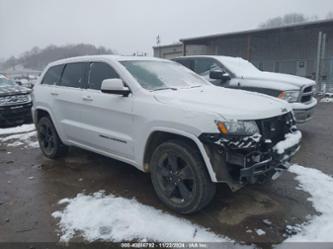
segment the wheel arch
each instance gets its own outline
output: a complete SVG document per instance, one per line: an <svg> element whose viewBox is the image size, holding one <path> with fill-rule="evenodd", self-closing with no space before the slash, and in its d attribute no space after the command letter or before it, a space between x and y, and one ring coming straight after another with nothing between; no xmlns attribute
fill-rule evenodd
<svg viewBox="0 0 333 249"><path fill-rule="evenodd" d="M64 141L64 137L62 133L62 131L58 125L51 110L47 108L41 107L35 107L34 110L33 114L33 118L36 128L38 123L38 122L42 117L46 116L50 117L51 120L59 136L63 143Z"/></svg>
<svg viewBox="0 0 333 249"><path fill-rule="evenodd" d="M189 143L196 147L199 151L205 164L208 173L212 181L213 182L217 182L216 178L215 173L209 159L207 154L202 144L199 139L195 136L191 134L185 132L165 129L156 129L151 132L148 137L146 141L147 141L144 147L143 159L142 160L143 170L146 172L150 172L150 160L155 148L164 142L169 140L180 139Z"/></svg>

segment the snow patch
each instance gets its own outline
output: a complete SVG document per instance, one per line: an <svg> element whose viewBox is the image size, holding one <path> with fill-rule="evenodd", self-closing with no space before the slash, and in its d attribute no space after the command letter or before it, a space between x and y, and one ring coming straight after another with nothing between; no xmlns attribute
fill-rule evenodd
<svg viewBox="0 0 333 249"><path fill-rule="evenodd" d="M59 225L61 232L60 241L67 242L76 235L80 235L89 242L98 240L119 242L124 241L136 240L168 242L172 241L179 242L219 242L232 241L227 238L219 236L198 225L193 224L190 222L165 213L152 207L144 205L133 199L128 199L111 195L106 195L102 190L91 195L79 194L75 197L71 199L65 198L58 203L67 205L63 210L54 212L52 216L59 219Z"/></svg>
<svg viewBox="0 0 333 249"><path fill-rule="evenodd" d="M285 136L285 140L281 141L274 146L273 149L275 151L279 154L283 154L287 149L292 147L300 143L302 136L301 132L299 131L294 131L296 132L286 134Z"/></svg>
<svg viewBox="0 0 333 249"><path fill-rule="evenodd" d="M324 98L323 98L319 101L322 103L333 103L333 97L326 97Z"/></svg>
<svg viewBox="0 0 333 249"><path fill-rule="evenodd" d="M9 128L1 128L0 131L0 135L6 135L19 133L30 132L35 130L35 125L33 124L25 124L25 125Z"/></svg>
<svg viewBox="0 0 333 249"><path fill-rule="evenodd" d="M0 137L0 142L6 142L6 145L9 147L14 147L23 146L26 148L39 148L39 144L36 137L37 137L36 131L32 131L30 132L17 134L9 135L4 137Z"/></svg>
<svg viewBox="0 0 333 249"><path fill-rule="evenodd" d="M309 193L312 196L307 199L312 202L312 204L315 209L321 215L316 215L307 223L300 226L286 228L288 229L292 229L300 232L286 240L286 242L333 242L332 232L333 230L333 178L316 169L303 167L304 166L294 165L289 168L289 171L296 174L296 180L299 181L299 188L304 191Z"/></svg>
<svg viewBox="0 0 333 249"><path fill-rule="evenodd" d="M255 232L256 232L258 236L262 236L266 234L266 232L264 230L260 229L256 229Z"/></svg>

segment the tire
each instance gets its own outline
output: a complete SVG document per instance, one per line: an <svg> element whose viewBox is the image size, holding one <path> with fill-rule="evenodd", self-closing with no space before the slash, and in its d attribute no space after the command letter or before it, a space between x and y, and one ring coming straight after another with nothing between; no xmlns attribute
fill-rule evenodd
<svg viewBox="0 0 333 249"><path fill-rule="evenodd" d="M51 159L54 159L65 156L68 150L68 147L62 143L53 124L51 120L48 116L43 116L39 121L37 125L37 131L40 148L43 154L47 157Z"/></svg>
<svg viewBox="0 0 333 249"><path fill-rule="evenodd" d="M215 195L216 191L216 185L211 181L200 153L197 148L186 142L181 140L170 140L158 146L153 153L150 163L151 169L151 179L155 190L159 199L167 206L171 209L179 213L188 214L196 212L202 209L208 205Z"/></svg>

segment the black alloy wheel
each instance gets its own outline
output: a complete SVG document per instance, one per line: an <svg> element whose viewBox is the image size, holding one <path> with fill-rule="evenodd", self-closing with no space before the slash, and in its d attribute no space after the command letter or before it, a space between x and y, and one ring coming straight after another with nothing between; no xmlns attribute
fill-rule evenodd
<svg viewBox="0 0 333 249"><path fill-rule="evenodd" d="M196 212L203 208L211 201L215 194L216 188L215 184L211 180L206 169L200 153L196 147L186 141L178 140L171 140L159 145L153 153L150 164L151 170L151 177L154 188L160 200L170 208L177 212L185 214Z"/></svg>
<svg viewBox="0 0 333 249"><path fill-rule="evenodd" d="M38 138L39 143L41 150L45 156L52 159L63 156L67 151L68 148L62 143L52 122L50 118L46 116L40 119L37 126Z"/></svg>

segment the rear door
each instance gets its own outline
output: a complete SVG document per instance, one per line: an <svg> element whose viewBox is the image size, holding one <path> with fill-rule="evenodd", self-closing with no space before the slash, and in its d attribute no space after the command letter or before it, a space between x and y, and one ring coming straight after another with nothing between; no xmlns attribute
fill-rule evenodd
<svg viewBox="0 0 333 249"><path fill-rule="evenodd" d="M133 96L131 94L127 97L111 94L102 93L100 89L103 80L106 79L119 78L119 76L115 70L108 64L104 62L100 62L96 61L89 64L89 68L88 79L85 93L81 100L83 113L82 120L84 131L81 136L85 144L97 150L123 158L130 159L134 159L133 132L132 100Z"/></svg>
<svg viewBox="0 0 333 249"><path fill-rule="evenodd" d="M39 86L34 88L33 92L35 96L34 101L36 101L35 105L38 106L43 106L52 111L52 116L54 113L53 107L55 103L55 93L56 95L55 87L58 82L60 82L61 76L63 71L64 65L57 65L49 68L45 74ZM54 123L57 120L53 120Z"/></svg>
<svg viewBox="0 0 333 249"><path fill-rule="evenodd" d="M63 72L60 80L53 89L51 94L53 99L54 107L53 105L53 110L55 110L55 118L60 125L59 129L62 129L62 134L64 135L65 139L71 142L81 142L81 135L83 131L82 124L82 105L81 107L83 90L87 77L86 70L88 66L88 63L82 62L78 62L76 63L69 63L64 66Z"/></svg>

